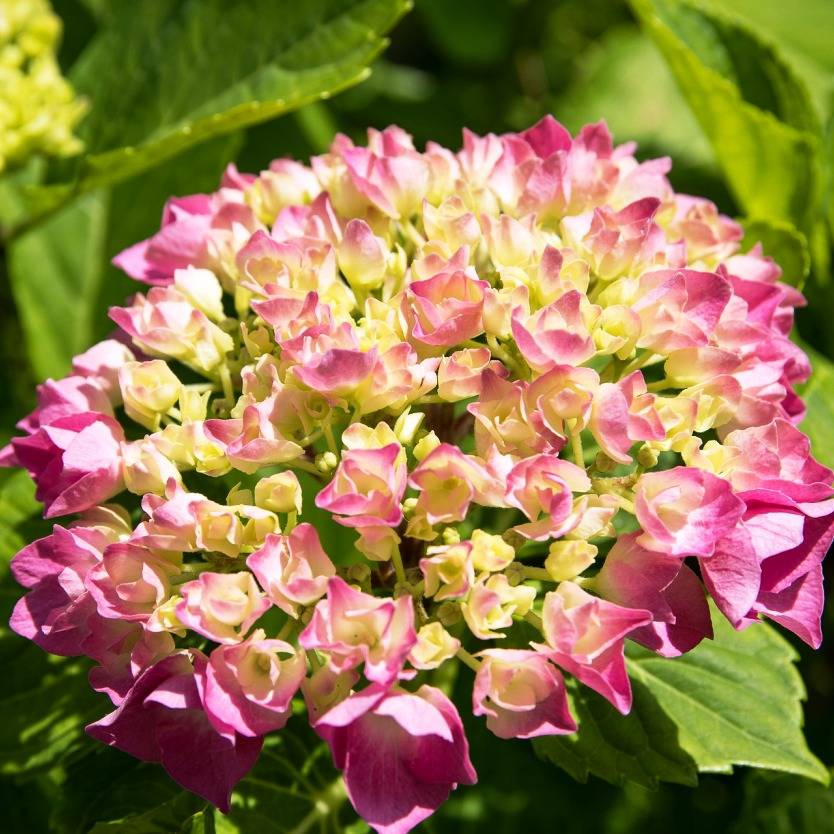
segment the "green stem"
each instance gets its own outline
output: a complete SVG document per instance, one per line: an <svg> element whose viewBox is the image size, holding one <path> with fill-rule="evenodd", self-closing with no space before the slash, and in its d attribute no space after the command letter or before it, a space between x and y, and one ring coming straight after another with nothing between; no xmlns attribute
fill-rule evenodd
<svg viewBox="0 0 834 834"><path fill-rule="evenodd" d="M330 419L327 419L324 424L323 429L327 444L329 450L338 456L338 447L336 443Z"/></svg>
<svg viewBox="0 0 834 834"><path fill-rule="evenodd" d="M571 444L572 452L575 464L579 467L583 469L585 468L583 444L581 438L581 430L574 428L570 431Z"/></svg>
<svg viewBox="0 0 834 834"><path fill-rule="evenodd" d="M297 468L309 473L316 477L319 480L323 482L325 478L324 474L311 462L302 458L298 458L286 464L292 468Z"/></svg>
<svg viewBox="0 0 834 834"><path fill-rule="evenodd" d="M406 584L406 576L399 547L395 545L392 551L392 561L398 582Z"/></svg>
<svg viewBox="0 0 834 834"><path fill-rule="evenodd" d="M622 496L617 496L619 505L622 509L631 514L636 516L636 509L634 503L626 498Z"/></svg>
<svg viewBox="0 0 834 834"><path fill-rule="evenodd" d="M481 663L467 651L461 647L457 650L456 655L461 661L476 673L480 670Z"/></svg>
<svg viewBox="0 0 834 834"><path fill-rule="evenodd" d="M343 779L340 777L313 798L313 808L289 834L305 834L321 820L327 818L341 806L347 798L347 794Z"/></svg>
<svg viewBox="0 0 834 834"><path fill-rule="evenodd" d="M635 370L641 369L651 364L654 364L665 359L662 355L656 354L648 351L644 354L637 357L622 369L621 378L627 376Z"/></svg>
<svg viewBox="0 0 834 834"><path fill-rule="evenodd" d="M234 405L235 399L230 370L227 364L220 365L220 367L218 372L224 395L224 399L229 403L230 407Z"/></svg>
<svg viewBox="0 0 834 834"><path fill-rule="evenodd" d="M554 581L546 569L537 567L523 566L523 574L526 579L539 580L548 582L552 582Z"/></svg>
<svg viewBox="0 0 834 834"><path fill-rule="evenodd" d="M289 617L277 634L276 639L281 640L286 640L299 625L298 621Z"/></svg>

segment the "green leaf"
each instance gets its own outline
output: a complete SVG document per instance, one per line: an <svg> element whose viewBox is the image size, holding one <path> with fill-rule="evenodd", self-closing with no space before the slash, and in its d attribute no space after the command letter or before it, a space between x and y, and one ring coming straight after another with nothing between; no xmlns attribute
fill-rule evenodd
<svg viewBox="0 0 834 834"><path fill-rule="evenodd" d="M574 778L585 784L590 774L619 785L631 782L650 788L656 788L660 780L688 785L697 785L697 771L693 761L677 742L677 729L665 714L645 685L635 682L633 707L628 716L622 716L602 697L580 685L570 685L573 712L579 722L579 732L568 736L551 736L533 740L534 748L540 756L563 768Z"/></svg>
<svg viewBox="0 0 834 834"><path fill-rule="evenodd" d="M0 475L0 563L5 562L27 542L17 528L24 522L39 512L41 505L35 499L35 485L26 472L21 470L1 470Z"/></svg>
<svg viewBox="0 0 834 834"><path fill-rule="evenodd" d="M8 250L10 281L26 342L26 347L34 372L39 379L62 376L67 372L70 358L90 346L93 303L99 292L104 266L103 252L108 208L108 193L102 191L86 195L50 218L40 226L15 240Z"/></svg>
<svg viewBox="0 0 834 834"><path fill-rule="evenodd" d="M683 99L664 60L650 39L635 26L622 26L608 30L594 47L581 57L582 76L555 103L554 110L560 120L575 134L585 124L598 120L604 114L608 127L617 139L637 141L641 149L662 149L673 156L676 171L681 162L695 163L707 168L712 162L712 152L687 104Z"/></svg>
<svg viewBox="0 0 834 834"><path fill-rule="evenodd" d="M810 269L810 256L807 238L790 223L785 221L742 220L745 234L742 244L743 251L747 251L757 243L761 243L765 255L772 257L782 269L781 281L801 289Z"/></svg>
<svg viewBox="0 0 834 834"><path fill-rule="evenodd" d="M819 123L803 84L773 48L739 23L680 0L630 0L644 29L659 47L709 141L736 199L750 218L791 221L801 230L807 230L818 210L821 191Z"/></svg>
<svg viewBox="0 0 834 834"><path fill-rule="evenodd" d="M196 834L202 830L197 826L202 823L206 832L213 832L199 816L208 810L204 800L184 790L171 780L160 766L141 762L120 751L96 743L91 745L89 752L66 767L60 777L59 801L53 805L50 828L58 834L86 834L92 831L102 834Z"/></svg>
<svg viewBox="0 0 834 834"><path fill-rule="evenodd" d="M826 787L814 782L791 775L755 771L749 774L745 787L744 807L740 819L735 828L736 834L795 834L802 831L811 834L834 834L834 784Z"/></svg>
<svg viewBox="0 0 834 834"><path fill-rule="evenodd" d="M762 623L737 634L719 615L715 617L715 640L707 640L681 658L665 659L632 644L628 648L628 665L634 693L633 709L626 717L619 714L606 700L578 684L572 687L574 712L579 722L578 734L534 740L536 753L564 769L582 783L592 774L615 784L633 782L645 787L656 787L659 781L695 785L698 772L731 772L734 765L746 765L794 773L824 782L828 778L824 767L808 750L801 732L803 685L792 663L797 657L788 643L773 629Z"/></svg>
<svg viewBox="0 0 834 834"><path fill-rule="evenodd" d="M84 726L107 710L101 696L91 690L87 678L87 663L46 656L40 648L10 635L0 640L0 653L6 669L14 669L14 685L5 686L0 708L4 717L0 725L0 774L21 774L53 766L91 744L84 734Z"/></svg>
<svg viewBox="0 0 834 834"><path fill-rule="evenodd" d="M179 791L173 798L166 802L155 804L144 812L112 820L97 823L89 830L89 834L215 834L213 809L192 813L195 805L205 804L203 800L185 791ZM145 805L152 804L156 797L152 794L144 794L139 798Z"/></svg>
<svg viewBox="0 0 834 834"><path fill-rule="evenodd" d="M173 3L168 0L145 0L141 3L121 2L69 74L76 92L91 99L92 110L77 132L86 144L86 154L79 159L68 181L31 194L33 214L48 212L78 194L132 177L208 139L280 116L314 100L328 97L368 77L368 66L386 45L383 36L409 7L409 0L249 0L245 3L230 3L225 0L194 0Z"/></svg>
<svg viewBox="0 0 834 834"><path fill-rule="evenodd" d="M72 356L88 348L97 339L105 338L113 328L106 311L110 305L122 303L138 285L110 264L111 258L124 248L158 230L163 202L170 196L216 189L223 169L240 147L241 134L233 134L202 144L143 176L114 187L82 196L43 223L15 239L9 247L9 276L31 363L37 378L59 377L68 372Z"/></svg>
<svg viewBox="0 0 834 834"><path fill-rule="evenodd" d="M777 44L780 50L802 76L821 112L830 112L827 97L834 80L834 53L831 49L831 33L834 29L834 5L827 0L803 0L795 13L786 15L783 0L712 0L712 6L720 6L722 11L737 14L756 30L763 32Z"/></svg>
<svg viewBox="0 0 834 834"><path fill-rule="evenodd" d="M807 412L800 429L810 438L814 457L827 466L834 468L834 363L821 354L804 345L804 350L808 353L812 367L811 377L800 393L807 407Z"/></svg>
<svg viewBox="0 0 834 834"><path fill-rule="evenodd" d="M803 683L793 664L798 657L788 642L769 626L761 622L738 634L721 616L714 618L715 640L704 640L697 648L677 659L664 659L643 649L635 649L629 663L630 677L647 687L668 719L677 727L679 744L693 758L700 772L731 772L735 764L788 772L826 783L829 778L826 769L809 751L801 730L803 721L801 701L806 697Z"/></svg>

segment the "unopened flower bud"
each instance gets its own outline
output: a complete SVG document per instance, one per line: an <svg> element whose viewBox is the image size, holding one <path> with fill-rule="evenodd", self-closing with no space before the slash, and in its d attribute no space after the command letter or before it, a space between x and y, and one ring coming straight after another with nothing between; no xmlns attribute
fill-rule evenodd
<svg viewBox="0 0 834 834"><path fill-rule="evenodd" d="M605 473L609 473L614 471L619 464L603 452L598 452L595 459L594 466L597 471Z"/></svg>
<svg viewBox="0 0 834 834"><path fill-rule="evenodd" d="M399 442L405 446L410 445L414 442L417 433L425 417L425 412L416 412L412 413L408 408L397 420L394 426L394 433Z"/></svg>
<svg viewBox="0 0 834 834"><path fill-rule="evenodd" d="M436 613L438 621L445 627L449 627L460 621L462 617L460 607L457 603L446 601L439 606Z"/></svg>
<svg viewBox="0 0 834 834"><path fill-rule="evenodd" d="M176 634L180 636L184 635L186 627L179 619L176 613L177 606L182 601L182 597L178 595L174 595L157 607L153 612L145 625L146 630L153 632L168 632Z"/></svg>
<svg viewBox="0 0 834 834"><path fill-rule="evenodd" d="M122 444L122 466L125 486L132 494L143 495L149 493L164 495L168 482L172 479L181 484L181 476L176 464L160 451L154 441L155 435L134 442Z"/></svg>
<svg viewBox="0 0 834 834"><path fill-rule="evenodd" d="M404 277L408 264L408 260L407 253L398 243L394 250L388 253L386 265L386 269L389 276L399 282Z"/></svg>
<svg viewBox="0 0 834 834"><path fill-rule="evenodd" d="M338 459L334 452L328 451L315 456L315 465L318 470L324 473L327 473L335 469L338 464Z"/></svg>
<svg viewBox="0 0 834 834"><path fill-rule="evenodd" d="M435 669L447 660L454 656L460 646L460 641L453 637L445 630L440 622L435 621L423 626L418 633L417 640L409 655L409 661L415 668L423 670Z"/></svg>
<svg viewBox="0 0 834 834"><path fill-rule="evenodd" d="M297 477L293 471L285 471L260 479L254 488L254 501L256 506L278 513L302 512L302 489Z"/></svg>
<svg viewBox="0 0 834 834"><path fill-rule="evenodd" d="M476 571L488 571L492 572L504 570L515 559L515 549L500 536L488 533L480 529L475 529L471 536L473 565Z"/></svg>
<svg viewBox="0 0 834 834"><path fill-rule="evenodd" d="M238 505L251 505L253 502L253 495L251 489L242 488L240 484L237 484L227 495L226 503L231 506Z"/></svg>
<svg viewBox="0 0 834 834"><path fill-rule="evenodd" d="M338 251L338 259L339 267L352 288L368 291L378 288L382 283L386 272L387 250L382 241L374 235L372 230L364 220L351 219L346 226L343 239Z"/></svg>
<svg viewBox="0 0 834 834"><path fill-rule="evenodd" d="M245 347L252 359L256 359L261 356L270 354L274 349L274 343L267 328L265 327L255 327L250 330L247 326L245 322L241 322L241 336Z"/></svg>
<svg viewBox="0 0 834 834"><path fill-rule="evenodd" d="M637 456L637 463L644 469L652 469L657 465L659 457L659 453L654 449L647 445L640 446Z"/></svg>
<svg viewBox="0 0 834 834"><path fill-rule="evenodd" d="M518 531L511 529L504 532L501 537L508 545L514 549L521 547L526 541L525 537L521 535Z"/></svg>
<svg viewBox="0 0 834 834"><path fill-rule="evenodd" d="M580 574L593 563L598 551L597 547L585 541L579 540L554 541L549 548L549 554L544 564L545 569L554 581L560 582L573 579Z"/></svg>
<svg viewBox="0 0 834 834"><path fill-rule="evenodd" d="M510 586L514 587L521 584L525 579L525 566L519 562L513 562L507 566L504 573Z"/></svg>
<svg viewBox="0 0 834 834"><path fill-rule="evenodd" d="M180 395L181 383L164 360L151 360L144 362L127 362L119 371L119 381L126 413L131 419L154 432L159 427L161 416L174 406Z"/></svg>
<svg viewBox="0 0 834 834"><path fill-rule="evenodd" d="M371 568L366 564L362 563L358 563L348 567L347 571L346 578L349 583L364 586L371 576Z"/></svg>
<svg viewBox="0 0 834 834"><path fill-rule="evenodd" d="M182 293L195 307L203 312L210 320L219 321L225 317L222 300L223 292L220 284L214 273L207 269L201 269L190 266L185 269L177 269L174 274L174 287Z"/></svg>
<svg viewBox="0 0 834 834"><path fill-rule="evenodd" d="M201 392L185 385L180 392L179 401L180 417L183 424L202 421L206 419L208 411L208 405L211 393L210 391Z"/></svg>
<svg viewBox="0 0 834 834"><path fill-rule="evenodd" d="M430 432L422 437L414 446L413 453L416 460L420 462L430 454L435 449L442 443L433 430Z"/></svg>

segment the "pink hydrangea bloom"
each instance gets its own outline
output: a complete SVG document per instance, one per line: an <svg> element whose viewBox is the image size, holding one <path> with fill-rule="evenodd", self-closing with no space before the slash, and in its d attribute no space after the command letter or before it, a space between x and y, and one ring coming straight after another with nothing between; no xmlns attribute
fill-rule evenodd
<svg viewBox="0 0 834 834"><path fill-rule="evenodd" d="M649 624L652 619L651 612L644 609L631 609L593 597L573 582L562 582L557 590L546 595L543 612L543 631L548 645L535 645L540 652L584 683L604 696L621 712L627 713L631 706L631 687L626 670L623 652L623 639L635 629Z"/></svg>
<svg viewBox="0 0 834 834"><path fill-rule="evenodd" d="M327 596L316 605L310 623L299 636L299 642L304 648L324 651L329 654L329 663L335 671L347 670L364 662L364 677L373 682L388 685L399 677L406 657L416 641L413 608L411 598L406 596L395 599L380 599L353 589L337 576L328 581Z"/></svg>
<svg viewBox="0 0 834 834"><path fill-rule="evenodd" d="M89 656L92 688L107 694L117 709L89 728L95 737L164 767L184 786L226 810L232 788L254 763L264 734L281 731L304 700L309 721L330 747L355 807L378 832L403 834L431 814L456 786L475 781L459 714L431 682L448 681L446 664L464 663L474 673L472 709L499 738L525 738L578 731L565 694L571 678L596 690L623 713L632 705L623 642L629 638L664 658L685 654L713 635L708 598L736 630L768 618L814 647L822 641L823 559L834 538L834 472L815 461L800 427L805 408L796 390L812 372L807 356L790 338L795 308L805 302L759 245L743 250L742 228L705 199L673 192L668 158L637 162L634 144L616 146L603 121L573 135L548 115L523 132L478 136L465 129L459 152L431 143L421 150L400 127L368 131L366 146L341 135L308 165L281 158L255 176L228 166L216 192L170 199L158 232L116 256L115 264L148 287L110 312L117 331L73 360L71 374L39 385L36 409L17 424L22 434L0 452L0 464L28 468L48 517L81 513L14 557L11 572L26 590L10 618L12 629L55 654Z"/></svg>
<svg viewBox="0 0 834 834"><path fill-rule="evenodd" d="M570 712L564 682L558 670L542 655L527 650L488 649L481 653L482 662L475 679L473 694L473 712L477 715L486 715L488 728L500 738L529 738L545 735L574 733L578 727Z"/></svg>
<svg viewBox="0 0 834 834"><path fill-rule="evenodd" d="M643 547L677 556L709 556L720 538L735 527L744 511L744 502L733 493L731 486L726 480L699 469L684 467L677 467L666 471L648 473L640 479L636 492L636 514L645 532L640 537L639 542Z"/></svg>
<svg viewBox="0 0 834 834"><path fill-rule="evenodd" d="M340 524L352 527L380 525L396 527L402 519L400 504L406 485L406 467L397 459L400 455L399 444L390 444L378 449L356 449L345 452L332 480L316 497L316 505L333 513Z"/></svg>
<svg viewBox="0 0 834 834"><path fill-rule="evenodd" d="M291 711L291 702L307 672L306 658L291 645L283 641L265 638L263 630L257 630L246 640L235 645L220 646L212 651L205 671L204 702L208 718L221 734L231 727L243 736L258 737L283 727L289 718Z"/></svg>
<svg viewBox="0 0 834 834"><path fill-rule="evenodd" d="M206 658L197 651L173 653L147 669L141 674L116 710L85 729L92 737L126 752L144 761L160 762L174 780L224 811L229 811L232 787L254 766L263 740L239 735L230 726L219 732L209 721L201 701L199 677L205 675Z"/></svg>
<svg viewBox="0 0 834 834"><path fill-rule="evenodd" d="M133 542L118 542L108 546L102 555L101 561L93 567L85 577L85 584L96 604L98 612L104 617L128 621L135 620L146 620L156 607L168 599L172 592L172 579L181 573L181 555L163 551L155 552Z"/></svg>
<svg viewBox="0 0 834 834"><path fill-rule="evenodd" d="M94 412L83 412L60 418L39 429L28 437L13 439L12 444L18 463L28 470L38 487L36 497L46 505L45 516L51 517L83 511L116 495L123 487L120 444L125 437L122 428L112 417Z"/></svg>
<svg viewBox="0 0 834 834"><path fill-rule="evenodd" d="M271 604L260 591L252 574L242 571L237 573L227 574L204 572L197 579L183 585L180 590L183 598L176 606L176 615L183 624L216 642L229 644L239 642L258 618Z"/></svg>
<svg viewBox="0 0 834 834"><path fill-rule="evenodd" d="M704 639L713 637L710 614L704 590L695 573L676 556L644 549L636 540L636 534L622 535L609 552L602 568L594 580L594 588L606 599L625 607L651 611L652 622L633 630L628 636L664 656L677 656L690 650Z"/></svg>
<svg viewBox="0 0 834 834"><path fill-rule="evenodd" d="M453 704L436 688L425 685L413 693L387 689L379 684L375 684L337 704L315 723L315 730L330 744L334 762L344 773L347 790L353 806L378 834L405 834L439 807L458 784L475 784L477 776L469 758L468 747L459 716Z"/></svg>
<svg viewBox="0 0 834 834"><path fill-rule="evenodd" d="M269 535L263 547L247 558L247 564L272 602L293 617L298 616L299 607L312 605L326 593L328 578L335 574L335 567L323 550L316 529L307 523L296 526L289 536Z"/></svg>

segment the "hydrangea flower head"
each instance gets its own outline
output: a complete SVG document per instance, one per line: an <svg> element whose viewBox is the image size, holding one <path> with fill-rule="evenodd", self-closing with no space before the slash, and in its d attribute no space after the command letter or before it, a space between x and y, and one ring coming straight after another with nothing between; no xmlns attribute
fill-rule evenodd
<svg viewBox="0 0 834 834"><path fill-rule="evenodd" d="M89 107L86 101L75 97L73 89L61 73L56 54L62 26L60 18L54 14L48 0L4 0L0 22L0 172L21 165L34 154L63 157L75 155L82 150L83 144L73 131Z"/></svg>
<svg viewBox="0 0 834 834"><path fill-rule="evenodd" d="M431 143L421 152L401 129L370 130L364 147L341 135L308 166L282 158L256 176L228 168L216 193L171 198L157 233L120 254L114 262L148 289L110 311L117 333L75 359L71 376L39 386L39 405L3 454L4 463L29 469L54 526L52 534L22 549L11 566L27 593L15 608L11 626L52 653L92 657L91 684L111 697L115 710L88 728L93 736L143 759L160 762L184 786L226 810L233 785L252 767L265 734L281 731L303 698L313 728L330 746L354 807L378 833L404 834L476 775L458 710L440 689L444 663L470 666L473 712L501 739L575 733L565 678L594 689L625 714L633 701L623 648L630 639L668 658L685 653L713 635L707 597L738 630L765 616L817 647L823 598L821 562L834 536L832 472L812 459L795 388L810 372L808 360L787 337L801 297L759 247L740 252L741 228L706 201L672 191L667 160L636 161L632 145L615 146L604 123L587 126L575 137L550 116L520 134L465 136L458 153Z"/></svg>

